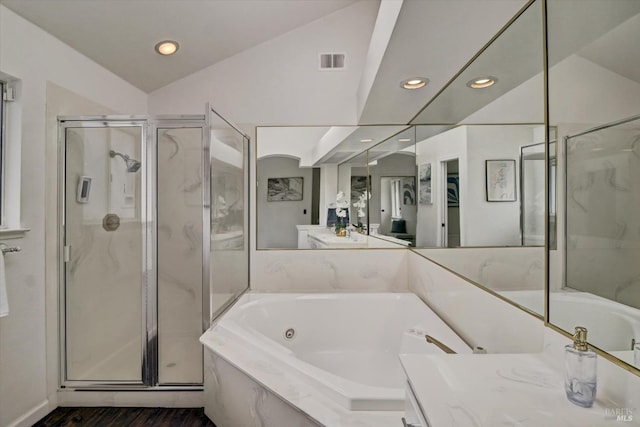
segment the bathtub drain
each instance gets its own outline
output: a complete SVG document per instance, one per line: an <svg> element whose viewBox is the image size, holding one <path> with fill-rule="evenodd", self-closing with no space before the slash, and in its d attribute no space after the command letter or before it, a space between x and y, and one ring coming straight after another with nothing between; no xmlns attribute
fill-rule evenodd
<svg viewBox="0 0 640 427"><path fill-rule="evenodd" d="M295 335L295 330L292 328L290 328L285 331L284 336L287 340L291 340L293 339Z"/></svg>

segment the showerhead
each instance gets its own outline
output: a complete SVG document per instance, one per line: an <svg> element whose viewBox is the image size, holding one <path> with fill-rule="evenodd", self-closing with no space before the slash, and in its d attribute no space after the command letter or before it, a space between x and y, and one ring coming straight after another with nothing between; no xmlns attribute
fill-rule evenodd
<svg viewBox="0 0 640 427"><path fill-rule="evenodd" d="M124 155L118 152L113 151L115 150L110 150L110 157L113 158L116 156L120 156L125 162L127 170L127 172L129 172L133 173L138 171L142 164L138 161L129 157L129 155L124 154Z"/></svg>
<svg viewBox="0 0 640 427"><path fill-rule="evenodd" d="M127 171L133 173L138 171L141 166L141 164L139 161L132 159L128 159L127 161L126 159Z"/></svg>

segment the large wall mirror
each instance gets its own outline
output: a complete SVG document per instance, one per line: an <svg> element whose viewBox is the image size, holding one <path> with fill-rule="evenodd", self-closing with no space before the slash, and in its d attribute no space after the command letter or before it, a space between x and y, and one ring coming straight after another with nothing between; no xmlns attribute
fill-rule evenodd
<svg viewBox="0 0 640 427"><path fill-rule="evenodd" d="M640 2L597 0L589 1L547 0L548 36L549 124L557 129L556 186L550 189L549 195L555 195L557 218L557 249L549 251L550 262L548 322L571 334L576 326L587 326L589 343L616 357L630 370L640 368L640 357L634 362L634 343L640 352L640 228L640 53L635 45L640 38Z"/></svg>
<svg viewBox="0 0 640 427"><path fill-rule="evenodd" d="M260 127L257 131L257 249L373 248L386 247L409 248L540 317L544 313L545 177L545 150L542 6L540 0L529 2L441 91L416 112L409 126ZM341 203L348 209L348 223L359 230L348 238L335 236L336 208ZM495 81L484 88L472 88L472 80L489 77ZM403 33L394 33L395 45L411 46L420 41L407 36L409 40L397 40Z"/></svg>
<svg viewBox="0 0 640 427"><path fill-rule="evenodd" d="M546 191L546 141L544 119L543 9L540 0L528 4L447 86L416 115L412 122L416 127L416 164L418 176L418 231L416 237L416 252L462 275L492 292L540 316L544 314Z"/></svg>
<svg viewBox="0 0 640 427"><path fill-rule="evenodd" d="M368 149L382 142L402 138L414 131L409 125L385 126L272 127L258 127L256 140L257 218L257 249L325 249L402 248L407 246L407 242L399 238L370 237L378 231L369 229L370 205L378 206L382 203L377 189L371 191ZM413 175L412 170L401 173ZM408 162L412 169L413 157Z"/></svg>

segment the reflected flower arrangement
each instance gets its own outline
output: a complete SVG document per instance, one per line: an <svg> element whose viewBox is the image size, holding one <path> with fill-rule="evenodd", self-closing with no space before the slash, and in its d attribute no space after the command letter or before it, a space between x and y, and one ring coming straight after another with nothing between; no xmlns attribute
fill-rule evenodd
<svg viewBox="0 0 640 427"><path fill-rule="evenodd" d="M335 229L336 235L342 236L346 235L346 228L348 224L346 222L346 218L348 213L347 209L350 203L345 196L344 192L340 191L336 197L336 211L337 221L335 225Z"/></svg>
<svg viewBox="0 0 640 427"><path fill-rule="evenodd" d="M363 218L367 215L365 210L367 205L367 200L371 199L371 193L365 190L360 196L357 202L354 202L353 205L357 210L358 224L358 228L362 228L363 226L361 218Z"/></svg>

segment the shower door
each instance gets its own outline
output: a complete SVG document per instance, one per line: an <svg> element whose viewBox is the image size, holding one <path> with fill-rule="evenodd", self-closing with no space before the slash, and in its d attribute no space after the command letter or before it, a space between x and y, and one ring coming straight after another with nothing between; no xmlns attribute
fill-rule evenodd
<svg viewBox="0 0 640 427"><path fill-rule="evenodd" d="M211 320L221 313L241 295L249 286L248 206L245 202L247 198L249 181L248 166L248 153L249 137L207 105L207 146L205 150L205 174L210 177L209 182L210 188L205 190L205 205L210 207L210 216L205 217L205 234L211 238L205 239L205 252L209 260L204 265L210 269L205 275L209 279L210 293L210 300L204 302L205 320L204 329L208 328Z"/></svg>
<svg viewBox="0 0 640 427"><path fill-rule="evenodd" d="M61 172L64 185L61 253L65 259L61 273L62 344L65 356L61 358L62 386L101 386L120 385L143 386L150 383L148 329L148 317L144 309L147 298L147 282L153 280L153 252L148 238L151 234L147 228L153 221L149 207L151 194L147 192L146 135L145 121L106 121L101 122L61 121Z"/></svg>
<svg viewBox="0 0 640 427"><path fill-rule="evenodd" d="M180 386L203 383L203 350L198 338L203 332L203 291L209 289L203 285L203 192L205 181L203 172L204 134L202 117L198 120L154 120L150 128L157 147L157 300L157 381L160 386Z"/></svg>
<svg viewBox="0 0 640 427"><path fill-rule="evenodd" d="M245 202L248 191L248 137L209 108L207 116L143 117L126 118L114 117L60 118L61 244L60 284L61 386L75 388L129 388L179 389L201 387L203 380L202 347L198 340L213 318L248 288L248 210Z"/></svg>

